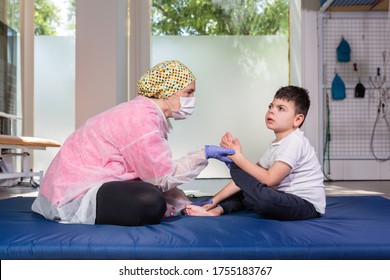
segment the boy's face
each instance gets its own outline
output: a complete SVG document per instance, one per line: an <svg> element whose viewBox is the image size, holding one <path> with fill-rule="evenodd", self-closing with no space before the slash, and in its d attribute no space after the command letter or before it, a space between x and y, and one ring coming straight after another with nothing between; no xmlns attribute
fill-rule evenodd
<svg viewBox="0 0 390 280"><path fill-rule="evenodd" d="M270 105L268 110L265 116L265 122L267 127L275 132L276 135L281 134L282 138L286 134L299 127L303 120L304 116L301 114L296 114L295 107L295 103L291 102L281 99L274 99Z"/></svg>

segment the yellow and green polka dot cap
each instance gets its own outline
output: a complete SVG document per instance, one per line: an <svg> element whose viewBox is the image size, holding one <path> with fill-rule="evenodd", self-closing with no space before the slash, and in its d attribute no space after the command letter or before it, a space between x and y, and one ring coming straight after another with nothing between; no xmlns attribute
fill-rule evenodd
<svg viewBox="0 0 390 280"><path fill-rule="evenodd" d="M138 94L143 96L161 99L165 99L179 91L187 86L192 82L196 80L195 76L193 74L185 65L178 61L174 60L162 62L153 67L140 78L137 84L139 90Z"/></svg>

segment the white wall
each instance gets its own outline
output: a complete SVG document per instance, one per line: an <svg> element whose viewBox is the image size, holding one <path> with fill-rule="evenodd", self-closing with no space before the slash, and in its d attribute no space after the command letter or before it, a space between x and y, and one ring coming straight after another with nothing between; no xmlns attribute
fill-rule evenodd
<svg viewBox="0 0 390 280"><path fill-rule="evenodd" d="M130 5L129 9L130 21L129 23L130 27L129 54L129 63L129 97L130 99L135 97L138 90L136 85L138 80L150 67L150 60L151 52L150 48L151 40L150 32L151 28L150 11L151 0L129 0Z"/></svg>
<svg viewBox="0 0 390 280"><path fill-rule="evenodd" d="M377 110L380 94L369 82L369 77L375 74L376 67L381 67L382 77L384 76L382 51L388 48L386 34L387 13L375 12L339 12L323 15L319 19L319 26L320 64L325 68L319 67L320 72L325 72L320 75L319 90L320 96L329 95L329 118L331 139L326 157L332 159L324 161L325 171L328 178L335 180L390 180L390 161L375 160L374 155L380 159L387 158L389 150L389 139L388 128L382 117L377 124L374 139L372 139L374 126L377 115ZM331 99L331 84L336 70L346 84L346 99L341 101ZM346 36L351 47L351 63L338 63L335 50L339 43L341 36ZM366 86L365 98L354 98L354 89L359 79ZM358 71L353 70L352 63L356 63Z"/></svg>
<svg viewBox="0 0 390 280"><path fill-rule="evenodd" d="M296 0L294 1L289 1L289 43L290 41L289 50L290 68L289 74L290 84L298 86L302 86L302 52L301 19L301 0Z"/></svg>
<svg viewBox="0 0 390 280"><path fill-rule="evenodd" d="M311 107L303 128L306 136L307 136L314 147L320 160L322 156L320 149L320 128L319 124L322 120L320 98L320 93L318 89L319 81L318 47L317 24L317 13L320 8L320 1L302 0L301 15L301 59L302 87L303 87L309 90L311 99ZM300 69L294 69L297 71Z"/></svg>

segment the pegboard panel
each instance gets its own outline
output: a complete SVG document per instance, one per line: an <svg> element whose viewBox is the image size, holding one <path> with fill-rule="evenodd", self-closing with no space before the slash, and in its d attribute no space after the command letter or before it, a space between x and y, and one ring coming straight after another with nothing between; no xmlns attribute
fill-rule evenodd
<svg viewBox="0 0 390 280"><path fill-rule="evenodd" d="M329 153L329 159L384 159L390 157L390 128L387 120L390 120L390 105L389 90L380 90L380 82L386 80L390 83L389 73L390 50L389 29L389 22L387 16L376 16L372 18L366 17L352 16L340 18L330 16L322 18L322 34L320 39L322 64L322 81L324 112L323 134L325 139L328 121L330 134ZM336 72L341 77L346 87L346 98L342 100L334 100L332 96L331 85ZM338 62L336 50L342 38L346 39L351 49L350 62ZM355 86L360 82L366 87L364 98L355 98ZM378 114L378 107L381 100L384 100L385 109ZM390 87L388 82L386 87Z"/></svg>

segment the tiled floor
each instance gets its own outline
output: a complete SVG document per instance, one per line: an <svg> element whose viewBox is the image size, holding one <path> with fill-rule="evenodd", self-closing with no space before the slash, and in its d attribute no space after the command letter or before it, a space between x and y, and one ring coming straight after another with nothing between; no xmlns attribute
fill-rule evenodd
<svg viewBox="0 0 390 280"><path fill-rule="evenodd" d="M355 196L364 195L377 195L385 197L390 199L390 181L336 181L332 182L326 182L326 189L327 195L339 195L337 196L346 195L357 195Z"/></svg>
<svg viewBox="0 0 390 280"><path fill-rule="evenodd" d="M0 199L11 198L9 197L26 196L36 196L38 191L38 189L26 185L20 186L16 185L18 186L13 186L9 187L1 186L0 189Z"/></svg>
<svg viewBox="0 0 390 280"><path fill-rule="evenodd" d="M330 182L326 182L326 191L328 196L341 196L378 195L390 199L390 181L334 181ZM211 196L217 192L231 180L227 179L198 179L191 183L183 185L181 187L187 195L192 195L197 197L204 196ZM18 196L37 196L37 189L35 188L23 186L14 186L12 187L0 187L0 199Z"/></svg>

